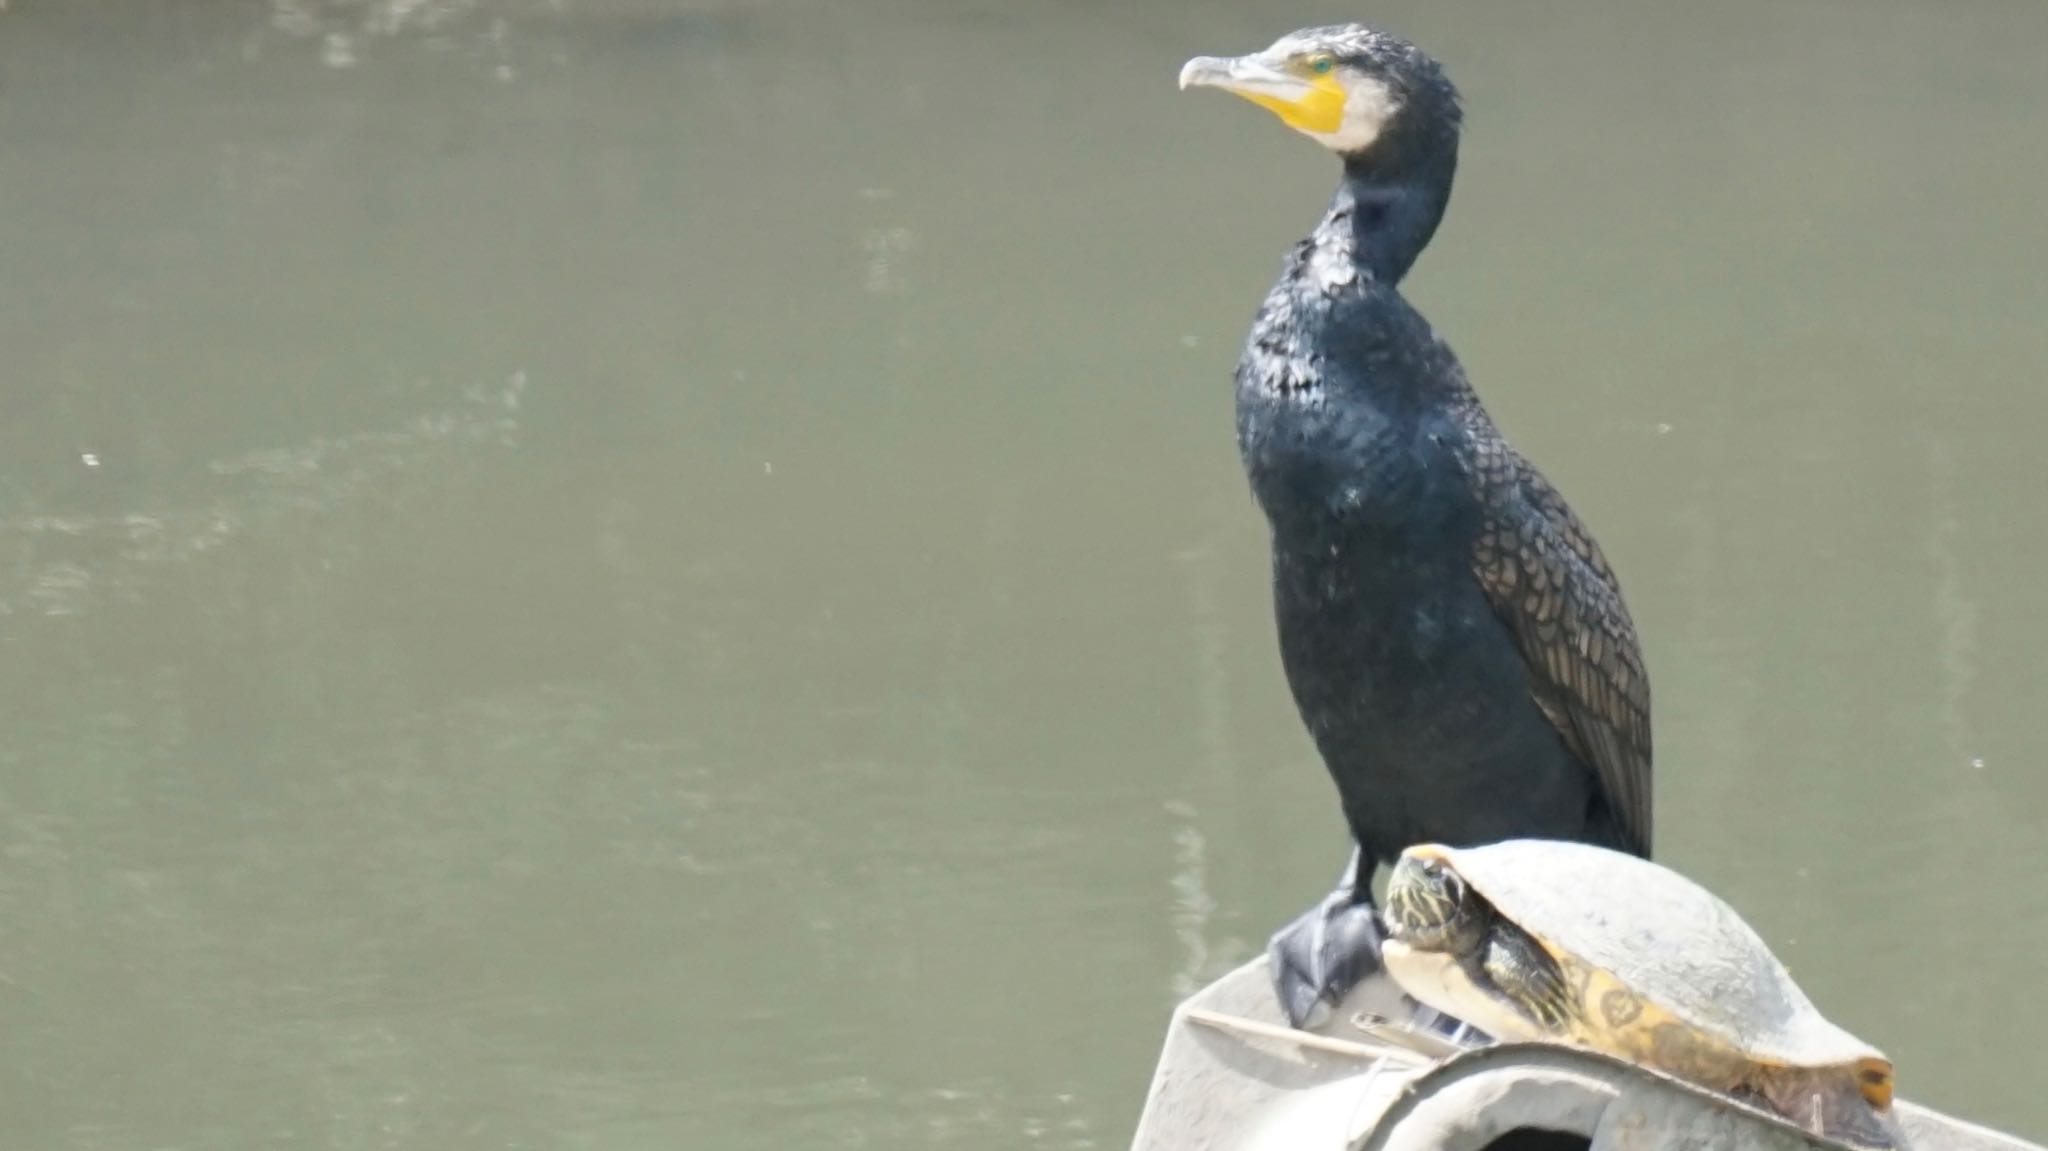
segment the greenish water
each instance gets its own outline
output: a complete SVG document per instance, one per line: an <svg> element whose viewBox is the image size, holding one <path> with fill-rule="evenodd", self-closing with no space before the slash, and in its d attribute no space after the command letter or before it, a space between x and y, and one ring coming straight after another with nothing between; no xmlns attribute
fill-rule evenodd
<svg viewBox="0 0 2048 1151"><path fill-rule="evenodd" d="M1262 532L1231 443L1229 371L1252 308L1335 179L1331 162L1248 105L1173 88L1186 55L1251 50L1296 24L1369 16L1443 56L1471 107L1460 191L1410 290L1459 351L1501 422L1572 498L1622 573L1656 682L1660 852L1748 913L1828 1013L1895 1055L1906 1096L2048 1138L2032 1050L2048 1001L2030 992L2048 942L2048 723L2040 713L2041 427L2048 285L2046 8L2018 1L1686 4L1326 4L717 0L11 0L0 35L0 1037L0 1146L31 1148L717 1148L1124 1145L1173 1000L1239 961L1326 886L1345 850L1329 787L1285 696L1271 634Z"/></svg>

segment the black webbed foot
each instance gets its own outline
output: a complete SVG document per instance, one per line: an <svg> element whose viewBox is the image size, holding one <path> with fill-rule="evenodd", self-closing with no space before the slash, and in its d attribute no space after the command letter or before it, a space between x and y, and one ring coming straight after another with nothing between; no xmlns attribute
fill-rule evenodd
<svg viewBox="0 0 2048 1151"><path fill-rule="evenodd" d="M1320 1025L1345 995L1380 966L1381 925L1367 886L1341 887L1271 937L1267 949L1276 995L1291 1025L1299 1029Z"/></svg>

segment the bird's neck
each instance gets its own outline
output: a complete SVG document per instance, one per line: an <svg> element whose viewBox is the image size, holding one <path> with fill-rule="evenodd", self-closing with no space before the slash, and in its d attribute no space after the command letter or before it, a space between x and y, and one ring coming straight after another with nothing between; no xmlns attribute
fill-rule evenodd
<svg viewBox="0 0 2048 1151"><path fill-rule="evenodd" d="M1418 165L1390 169L1356 158L1346 160L1343 180L1316 234L1319 245L1347 249L1352 265L1384 285L1395 285L1407 273L1438 227L1448 203L1456 159L1455 150L1447 150Z"/></svg>

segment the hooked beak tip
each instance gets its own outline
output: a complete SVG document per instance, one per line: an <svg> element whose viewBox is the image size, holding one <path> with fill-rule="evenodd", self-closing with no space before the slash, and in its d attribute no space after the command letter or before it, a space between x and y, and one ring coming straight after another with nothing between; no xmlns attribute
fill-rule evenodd
<svg viewBox="0 0 2048 1151"><path fill-rule="evenodd" d="M1178 74L1178 88L1183 91L1193 87L1213 85L1230 74L1229 60L1207 56L1198 56L1187 61Z"/></svg>

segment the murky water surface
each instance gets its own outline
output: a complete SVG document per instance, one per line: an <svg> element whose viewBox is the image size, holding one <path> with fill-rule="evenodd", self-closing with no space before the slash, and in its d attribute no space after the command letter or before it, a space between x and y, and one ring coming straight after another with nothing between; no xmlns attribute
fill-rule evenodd
<svg viewBox="0 0 2048 1151"><path fill-rule="evenodd" d="M1472 109L1460 191L1411 291L1465 359L1500 420L1574 500L1623 574L1657 685L1659 851L1748 912L1827 1010L1896 1055L1906 1095L2048 1137L2034 1048L2048 1023L2048 777L2040 446L2048 291L2047 8L2023 1L1532 5L1121 3L826 0L12 0L0 34L0 1014L0 1144L16 1148L1122 1146L1174 998L1241 960L1330 881L1345 849L1329 788L1285 696L1271 634L1262 533L1232 446L1228 374L1252 308L1335 179L1331 163L1247 104L1173 88L1187 54L1250 50L1293 25L1365 15L1419 39L1448 61Z"/></svg>

